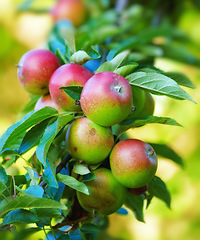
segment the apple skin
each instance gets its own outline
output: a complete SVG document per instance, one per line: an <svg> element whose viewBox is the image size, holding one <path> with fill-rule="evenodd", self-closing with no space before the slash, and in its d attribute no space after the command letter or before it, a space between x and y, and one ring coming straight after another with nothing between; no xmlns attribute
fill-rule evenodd
<svg viewBox="0 0 200 240"><path fill-rule="evenodd" d="M87 81L83 88L80 99L81 107L84 113L89 119L102 126L111 126L121 122L130 114L132 106L132 94L131 87L128 81L124 78L118 74L111 72L102 72L96 74Z"/></svg>
<svg viewBox="0 0 200 240"><path fill-rule="evenodd" d="M54 102L60 107L67 111L80 111L80 106L75 105L75 100L70 97L67 93L65 93L63 89L59 89L60 87L71 86L76 85L74 86L79 86L83 87L89 78L93 76L93 74L89 70L82 66L78 64L73 63L70 63L63 65L57 69L51 77L49 83L49 88L50 94Z"/></svg>
<svg viewBox="0 0 200 240"><path fill-rule="evenodd" d="M81 0L59 0L54 7L50 10L50 14L52 15L54 21L57 22L57 21L65 19L71 21L73 25L77 27L84 23L87 13L86 7L83 1Z"/></svg>
<svg viewBox="0 0 200 240"><path fill-rule="evenodd" d="M89 181L83 181L89 189L90 191L90 195L87 195L83 193L79 192L77 192L77 197L80 204L85 210L89 212L93 212L95 210L100 213L104 215L108 215L113 213L117 211L122 206L126 199L127 193L127 189L117 182L113 176L110 170L105 168L101 168L94 170L95 177L93 180Z"/></svg>
<svg viewBox="0 0 200 240"><path fill-rule="evenodd" d="M136 195L140 195L146 192L148 188L148 185L147 184L143 186L138 188L129 188L128 190L131 194Z"/></svg>
<svg viewBox="0 0 200 240"><path fill-rule="evenodd" d="M114 146L110 154L110 165L113 175L119 183L128 188L138 188L143 186L149 183L155 175L157 168L157 157L155 152L152 147L148 144L140 140L136 139L127 139L119 142Z"/></svg>
<svg viewBox="0 0 200 240"><path fill-rule="evenodd" d="M145 100L144 105L142 109L138 114L139 119L140 118L144 118L150 115L153 115L154 114L155 106L155 102L152 96L149 92L145 91Z"/></svg>
<svg viewBox="0 0 200 240"><path fill-rule="evenodd" d="M44 95L48 93L49 91L49 81L51 76L56 69L60 66L60 62L56 55L50 51L45 49L34 49L25 53L22 57L17 65L18 69L17 73L19 80L21 84L27 92L28 92L35 95Z"/></svg>
<svg viewBox="0 0 200 240"><path fill-rule="evenodd" d="M114 137L110 128L101 126L84 117L74 120L68 129L66 135L66 146L70 154L75 158L82 160L88 164L96 164L102 162L109 154L114 144Z"/></svg>
<svg viewBox="0 0 200 240"><path fill-rule="evenodd" d="M37 102L36 103L34 110L37 111L47 106L52 107L59 111L60 111L60 109L58 105L53 101L50 95L51 94L46 94L48 95L45 95L39 98Z"/></svg>

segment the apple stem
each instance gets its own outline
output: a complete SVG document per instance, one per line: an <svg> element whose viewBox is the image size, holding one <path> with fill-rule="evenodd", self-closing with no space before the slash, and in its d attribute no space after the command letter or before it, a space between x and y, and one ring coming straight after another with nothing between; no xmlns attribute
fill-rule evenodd
<svg viewBox="0 0 200 240"><path fill-rule="evenodd" d="M115 86L114 88L117 92L121 92L122 91L122 87L118 86Z"/></svg>

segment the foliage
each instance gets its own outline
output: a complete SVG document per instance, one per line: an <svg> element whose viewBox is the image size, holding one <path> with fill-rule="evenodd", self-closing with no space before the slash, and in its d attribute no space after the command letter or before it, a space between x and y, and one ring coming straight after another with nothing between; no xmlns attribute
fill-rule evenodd
<svg viewBox="0 0 200 240"><path fill-rule="evenodd" d="M71 158L65 147L65 134L70 124L73 120L83 116L83 112L59 112L49 106L37 111L33 111L36 100L34 95L20 115L21 119L8 128L6 132L0 138L0 152L2 159L0 170L0 216L3 220L0 226L0 230L8 229L12 231L17 224L24 224L25 228L17 233L18 239L24 239L29 234L48 229L47 239L95 239L99 232L107 227L105 223L107 218L97 213L90 214L81 208L76 199L76 190L89 195L89 190L82 180L89 181L95 177L91 172L100 166L88 166ZM95 15L91 13L88 20L78 29L68 22L63 22L62 32L60 25L56 23L47 40L48 48L58 56L62 64L73 62L83 65L92 60L99 61L99 66L93 70L97 72L111 71L124 76L132 86L136 86L155 95L161 95L178 100L187 100L195 102L183 87L195 88L188 78L181 73L165 72L154 67L155 58L160 56L199 66L200 62L191 52L184 47L184 43L190 40L172 24L176 21L177 16L175 12L179 3L185 1L178 1L174 7L174 11L169 15L169 6L160 10L162 1L151 5L145 1L139 4L130 2L123 9L117 10L117 5L121 1L97 1L94 5L101 10ZM154 197L164 201L170 209L171 197L166 185L160 177L155 176L149 184L147 191L137 196L129 193L124 206L133 212L137 220L144 222L144 206L148 207ZM177 126L182 126L175 120L167 117L153 116L147 116L143 118L132 118L128 116L118 127L117 131L113 131L116 141L129 129L138 128L150 123ZM169 159L182 166L184 161L167 145L160 143L151 143L158 155ZM7 174L9 167L20 159L21 157L28 166L26 175L12 175ZM66 93L75 100L79 100L82 88L78 87L63 87ZM20 10L28 10L34 1L25 1ZM25 159L24 154L34 149L34 155L29 159ZM149 14L143 14L148 5L150 7ZM29 223L35 223L35 228L29 227ZM160 14L161 10L167 12ZM86 4L91 5L90 0ZM167 20L162 16L168 16Z"/></svg>

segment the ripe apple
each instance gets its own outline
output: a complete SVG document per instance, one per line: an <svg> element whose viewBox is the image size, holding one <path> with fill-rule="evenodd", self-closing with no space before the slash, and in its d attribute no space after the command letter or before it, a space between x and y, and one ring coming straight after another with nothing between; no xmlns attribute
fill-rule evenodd
<svg viewBox="0 0 200 240"><path fill-rule="evenodd" d="M49 88L50 94L53 100L56 104L62 108L67 111L80 111L80 106L75 105L75 100L70 97L67 93L65 93L63 89L59 89L59 88L69 86L79 86L83 87L89 78L93 76L93 74L89 70L82 66L78 64L73 63L69 63L64 65L63 65L57 69L51 77L49 83Z"/></svg>
<svg viewBox="0 0 200 240"><path fill-rule="evenodd" d="M50 95L51 94L46 94L48 95L45 95L39 98L38 101L37 101L34 109L35 111L40 110L40 109L45 107L48 106L52 107L59 111L60 111L60 109L58 105L53 101Z"/></svg>
<svg viewBox="0 0 200 240"><path fill-rule="evenodd" d="M67 131L66 136L66 146L70 154L75 158L82 160L88 164L96 164L102 162L109 154L114 144L114 137L110 128L101 126L93 122L86 117L82 117L75 120L70 126Z"/></svg>
<svg viewBox="0 0 200 240"><path fill-rule="evenodd" d="M83 181L89 189L91 195L87 195L83 193L79 192L77 192L77 194L78 200L80 204L86 211L91 212L95 210L105 215L107 215L111 214L115 212L122 206L125 201L127 192L127 189L117 182L113 176L110 170L105 168L101 168L94 170L95 177L93 180L89 181Z"/></svg>
<svg viewBox="0 0 200 240"><path fill-rule="evenodd" d="M147 183L146 185L143 186L138 188L129 188L128 190L131 194L135 195L139 195L145 193L147 191L148 187Z"/></svg>
<svg viewBox="0 0 200 240"><path fill-rule="evenodd" d="M26 91L35 95L43 95L48 93L49 91L49 82L50 78L53 73L60 65L60 64L59 60L55 54L48 50L44 49L34 49L25 53L22 57L17 65L18 69L17 73L19 80L21 84L25 89Z"/></svg>
<svg viewBox="0 0 200 240"><path fill-rule="evenodd" d="M132 94L131 87L128 81L124 78L118 74L111 72L102 72L96 74L87 81L83 88L80 99L81 107L85 115L91 120L100 125L105 126L111 126L121 122L128 116L131 110L132 106Z"/></svg>
<svg viewBox="0 0 200 240"><path fill-rule="evenodd" d="M147 184L151 181L155 174L157 169L157 157L155 152L153 148L149 144L137 139L127 139L119 142L114 146L111 152L110 157L110 162L111 170L113 174L117 181L123 185L128 188L138 188L143 186Z"/></svg>
<svg viewBox="0 0 200 240"><path fill-rule="evenodd" d="M79 26L85 21L86 17L86 7L83 1L81 0L58 0L58 1L55 6L51 9L50 13L52 16L55 22L63 19L70 20L74 25L75 26Z"/></svg>

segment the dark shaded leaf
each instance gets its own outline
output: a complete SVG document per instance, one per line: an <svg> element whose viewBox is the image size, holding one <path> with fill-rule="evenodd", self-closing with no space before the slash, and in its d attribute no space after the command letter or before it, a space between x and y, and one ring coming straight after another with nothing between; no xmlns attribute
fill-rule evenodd
<svg viewBox="0 0 200 240"><path fill-rule="evenodd" d="M100 231L100 230L97 225L90 223L85 223L81 226L80 230L85 233L96 233Z"/></svg>
<svg viewBox="0 0 200 240"><path fill-rule="evenodd" d="M8 179L8 177L5 170L1 165L0 168L0 182L4 183L5 185L7 183Z"/></svg>

